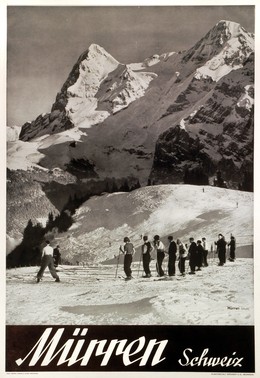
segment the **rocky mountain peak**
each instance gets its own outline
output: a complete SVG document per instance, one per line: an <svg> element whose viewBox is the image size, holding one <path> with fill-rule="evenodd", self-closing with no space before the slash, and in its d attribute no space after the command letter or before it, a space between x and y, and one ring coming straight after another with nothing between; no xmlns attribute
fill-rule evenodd
<svg viewBox="0 0 260 378"><path fill-rule="evenodd" d="M250 54L254 51L254 35L248 32L237 23L229 21L222 20L215 25L203 38L184 54L183 59L185 63L191 62L197 66L197 69L194 76L197 79L210 79L214 81L219 81L222 77L226 75L231 71L241 68L248 58Z"/></svg>
<svg viewBox="0 0 260 378"><path fill-rule="evenodd" d="M248 32L239 24L235 22L224 20L220 20L198 43L208 45L210 44L215 47L223 48L227 48L235 44L235 41L237 41L242 45L246 43L248 47L253 48L254 44L254 35ZM236 47L240 47L237 44Z"/></svg>
<svg viewBox="0 0 260 378"><path fill-rule="evenodd" d="M212 32L213 30L220 36L224 36L226 35L230 40L230 38L239 37L240 35L244 35L249 40L254 37L252 33L247 32L240 24L232 21L225 20L221 20L213 27Z"/></svg>
<svg viewBox="0 0 260 378"><path fill-rule="evenodd" d="M89 46L88 50L89 52L89 54L97 55L101 54L99 55L104 55L108 57L112 57L111 56L104 48L97 44L93 43Z"/></svg>
<svg viewBox="0 0 260 378"><path fill-rule="evenodd" d="M109 54L101 47L93 43L88 49L87 53L83 53L80 58L78 62L78 67L74 65L74 69L69 76L68 80L70 80L70 76L74 76L75 69L78 73L78 76L74 83L67 88L67 93L73 96L82 97L91 97L95 95L102 80L112 71L116 69L119 64L120 63Z"/></svg>

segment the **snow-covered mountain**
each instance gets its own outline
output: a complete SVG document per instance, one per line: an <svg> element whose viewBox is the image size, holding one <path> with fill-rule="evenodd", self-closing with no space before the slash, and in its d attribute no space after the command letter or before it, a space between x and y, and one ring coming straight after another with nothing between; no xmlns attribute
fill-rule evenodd
<svg viewBox="0 0 260 378"><path fill-rule="evenodd" d="M147 88L150 82L156 75L152 73L138 72L134 72L131 67L121 64L101 47L93 43L87 51L82 54L77 61L53 104L51 113L39 116L36 120L31 123L26 123L23 127L20 139L26 141L38 136L52 133L56 133L74 127L88 128L103 121L112 114L125 108L132 102L144 95Z"/></svg>
<svg viewBox="0 0 260 378"><path fill-rule="evenodd" d="M58 94L50 112L39 116L34 120L22 126L19 141L13 139L8 145L7 167L12 171L12 183L18 187L12 193L19 193L19 173L15 170L22 170L24 176L37 169L36 182L41 182L39 171L44 173L45 181L50 184L64 177L63 192L67 183L74 185L73 196L80 183L86 184L92 179L99 185L99 190L94 190L95 195L104 191L106 179L113 179L113 186L122 186L122 180L140 182L144 187L149 181L156 184L171 183L184 183L199 184L213 181L218 169L230 188L252 190L254 105L254 35L245 31L237 22L220 21L199 41L185 52L167 52L161 55L155 54L142 62L121 64L100 46L93 44L79 57ZM52 205L56 206L53 191L56 184L52 187ZM46 217L40 211L39 217ZM59 189L55 196L59 198ZM59 172L58 177L52 172Z"/></svg>
<svg viewBox="0 0 260 378"><path fill-rule="evenodd" d="M205 173L213 177L217 169L222 169L226 179L236 186L240 183L243 170L252 170L252 148L254 96L254 35L245 31L237 22L220 21L201 40L188 50L180 53L167 53L153 56L140 63L121 64L101 47L93 44L78 59L57 97L50 113L41 115L36 120L23 125L19 138L23 141L31 141L42 136L49 147L39 146L38 150L45 155L43 159L39 157L40 165L49 168L59 167L66 170L72 160L84 159L91 162L98 177L114 176L121 177L126 172L137 177L144 185L150 176L157 179L156 166L164 163L159 150L163 138L178 133L180 138L173 137L168 143L167 154L172 156L170 177L158 177L159 182L183 182L184 170L191 167L195 160L186 154L182 159L180 167L177 150L190 149L190 144L186 145L187 140L199 142L202 159L206 158L208 168ZM67 135L67 140L58 144L48 136L59 133ZM68 142L80 141L74 149L68 148ZM56 152L53 156L53 142ZM235 174L230 173L235 166ZM179 133L179 126L184 132ZM166 158L166 166L170 162ZM240 157L238 150L243 152Z"/></svg>
<svg viewBox="0 0 260 378"><path fill-rule="evenodd" d="M253 211L253 194L244 192L212 187L204 187L189 185L156 185L138 189L130 193L121 193L106 194L100 197L96 196L85 202L77 211L74 217L74 223L66 233L59 235L59 242L64 258L75 263L77 261L100 262L111 258L118 253L118 248L123 242L124 237L128 236L139 251L142 243L141 236L147 234L152 239L154 235L159 234L163 242L168 245L167 237L172 234L175 240L179 238L188 244L189 237L193 236L196 240L206 236L209 247L216 239L219 232L223 233L228 241L231 233L236 236L238 246L252 245Z"/></svg>

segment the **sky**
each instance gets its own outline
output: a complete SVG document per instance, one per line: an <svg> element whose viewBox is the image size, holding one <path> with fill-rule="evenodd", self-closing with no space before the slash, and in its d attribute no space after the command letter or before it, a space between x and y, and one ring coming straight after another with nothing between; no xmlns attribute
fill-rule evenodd
<svg viewBox="0 0 260 378"><path fill-rule="evenodd" d="M7 6L7 126L17 125L21 126L27 121L33 120L41 113L49 112L58 92L67 78L78 57L93 43L99 44L121 63L130 63L139 62L152 55L173 51L177 52L191 47L201 38L219 21L223 19L240 23L248 32L254 32L254 23L255 17L254 6L235 5L235 6L87 6Z"/></svg>

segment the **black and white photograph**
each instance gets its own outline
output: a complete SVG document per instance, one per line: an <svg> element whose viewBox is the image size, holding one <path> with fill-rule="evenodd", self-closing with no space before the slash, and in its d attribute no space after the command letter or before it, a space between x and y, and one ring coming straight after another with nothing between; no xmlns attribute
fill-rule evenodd
<svg viewBox="0 0 260 378"><path fill-rule="evenodd" d="M255 3L227 5L119 5L56 5L6 5L6 168L6 172L5 347L7 373L39 372L100 372L223 373L256 373L255 341L256 303L254 230L255 108L255 38L256 8Z"/></svg>

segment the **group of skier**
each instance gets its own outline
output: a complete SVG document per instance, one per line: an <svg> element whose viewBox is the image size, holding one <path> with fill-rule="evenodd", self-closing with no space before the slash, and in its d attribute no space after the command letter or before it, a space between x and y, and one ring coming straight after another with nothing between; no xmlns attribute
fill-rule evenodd
<svg viewBox="0 0 260 378"><path fill-rule="evenodd" d="M168 256L168 276L171 277L176 275L176 261L178 261L178 267L181 275L185 276L185 263L188 259L190 269L189 274L194 274L202 268L208 266L208 260L207 262L208 253L207 242L205 237L195 242L193 236L189 240L189 244L185 244L178 238L175 243L172 236L168 236L168 248L166 248L159 235L155 235L152 243L146 235L142 237L143 241L141 253L141 257L143 265L143 269L144 273L143 277L147 278L151 277L150 263L152 259L152 252L155 251L156 255L156 268L158 276L162 277L166 275L163 268L163 262L167 254ZM229 243L227 243L223 235L219 233L218 239L215 243L219 262L218 266L223 266L226 262L226 247L230 246L230 255L229 260L234 262L236 245L235 237L231 235L231 239ZM120 246L120 250L124 255L124 271L126 275L126 280L130 280L132 277L132 273L131 266L135 252L135 247L128 237L124 237L124 246Z"/></svg>
<svg viewBox="0 0 260 378"><path fill-rule="evenodd" d="M168 248L166 248L159 235L155 235L152 243L147 236L141 236L143 241L141 252L141 257L143 265L144 277L149 279L151 276L150 263L152 259L152 252L155 251L156 255L156 269L159 277L165 276L165 272L163 267L163 263L166 255L168 255L168 277L176 276L176 261L178 261L178 267L181 275L185 276L185 270L186 260L189 260L189 265L190 269L189 274L194 274L202 268L208 266L207 258L208 254L207 242L205 237L195 242L193 236L189 240L189 244L185 244L178 238L175 243L172 235L168 236ZM58 244L54 250L50 245L50 241L46 241L46 245L42 252L41 266L37 276L37 283L41 280L45 270L48 266L52 276L56 282L61 282L55 268L61 263L61 256ZM219 260L219 266L223 266L226 262L226 247L230 246L230 255L229 260L234 262L236 245L235 237L231 235L231 241L227 243L223 235L219 233L218 239L215 243ZM131 266L135 252L135 247L128 237L124 237L124 246L120 246L120 250L124 255L124 270L127 280L132 279L132 273Z"/></svg>

